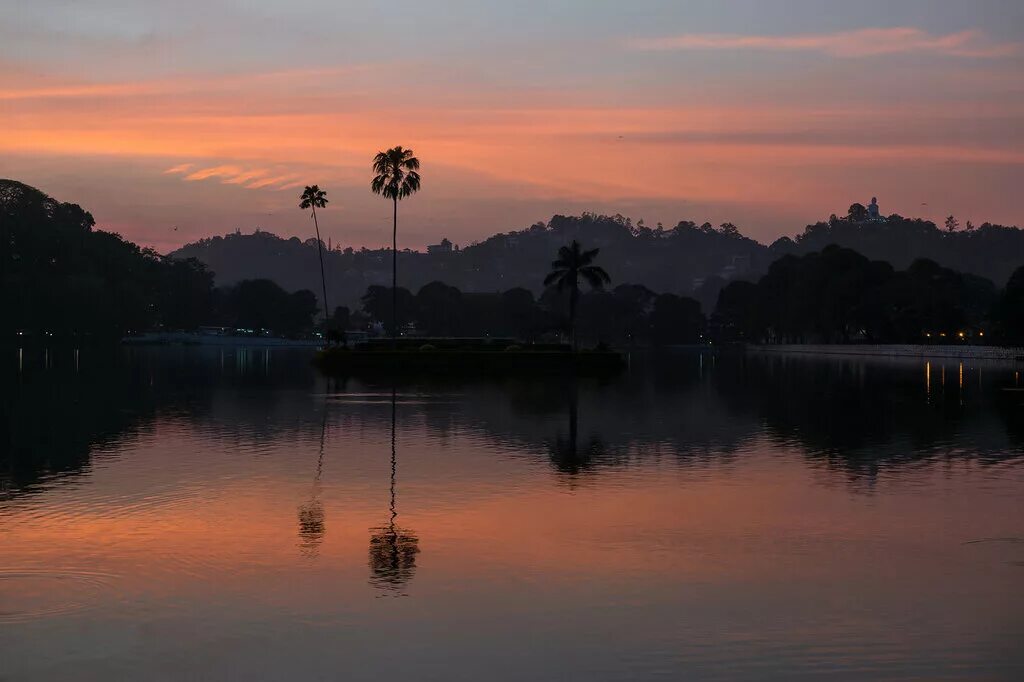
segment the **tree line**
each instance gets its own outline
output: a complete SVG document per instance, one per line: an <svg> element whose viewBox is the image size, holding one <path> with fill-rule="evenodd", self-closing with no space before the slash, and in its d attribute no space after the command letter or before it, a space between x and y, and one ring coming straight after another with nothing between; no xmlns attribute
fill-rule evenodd
<svg viewBox="0 0 1024 682"><path fill-rule="evenodd" d="M1002 292L988 279L946 268L928 259L915 260L906 270L896 270L887 262L872 260L851 249L833 245L803 256L786 255L774 262L758 282L732 282L722 290L711 323L718 340L766 343L995 343L1024 344L1024 267L1016 269Z"/></svg>
<svg viewBox="0 0 1024 682"><path fill-rule="evenodd" d="M469 293L442 281L431 281L413 292L401 287L369 286L354 313L339 306L331 323L338 329L361 329L379 321L387 331L412 324L418 334L442 336L513 336L532 341L564 333L588 344L683 344L703 341L922 343L948 341L1024 344L1024 269L1017 268L1002 291L987 279L922 259L901 270L847 248L832 245L808 254L787 254L775 261L756 282L734 281L723 289L708 320L695 298L656 291L642 284L622 284L606 290L607 275L590 269L597 251L570 246L560 250L555 264L541 255L537 279L552 274L539 296L526 287L494 288L502 293ZM285 336L311 333L320 302L308 288L290 291L267 279L246 280L216 289L212 273L196 259L167 257L95 228L93 217L78 205L59 202L22 183L0 180L0 275L3 310L0 326L4 339L16 333L118 337L137 330L191 330L203 325L272 330ZM587 293L558 283L562 280L594 285ZM856 229L850 219L829 229ZM613 267L608 268L620 281L625 278ZM612 261L602 250L602 266Z"/></svg>
<svg viewBox="0 0 1024 682"><path fill-rule="evenodd" d="M586 345L690 344L699 342L706 323L699 304L693 299L672 294L658 294L641 285L623 284L608 290L598 289L579 293L574 325L570 312L570 291L550 287L539 298L526 288L515 288L496 293L468 293L441 282L431 282L414 294L401 286L395 292L389 287L375 285L368 288L357 312L341 306L335 313L335 321L347 320L350 330L378 322L386 330L396 323L392 315L392 298L397 299L398 329L413 329L417 335L449 337L508 337L533 342L572 337L573 326L579 343Z"/></svg>
<svg viewBox="0 0 1024 682"><path fill-rule="evenodd" d="M245 281L232 286L215 288L213 275L199 260L172 258L138 246L116 234L95 230L93 216L76 204L62 203L25 184L0 180L0 304L0 332L6 340L17 335L32 337L80 337L119 338L126 334L153 329L192 330L204 324L271 329L284 334L298 334L311 330L318 299L309 291L288 292L269 280Z"/></svg>

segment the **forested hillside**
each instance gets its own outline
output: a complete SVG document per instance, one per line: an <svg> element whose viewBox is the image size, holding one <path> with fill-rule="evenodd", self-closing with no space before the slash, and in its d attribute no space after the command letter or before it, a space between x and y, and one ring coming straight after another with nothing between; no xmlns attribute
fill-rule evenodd
<svg viewBox="0 0 1024 682"><path fill-rule="evenodd" d="M1014 227L985 224L975 229L969 224L951 232L930 222L894 216L878 221L861 220L855 205L847 216L807 226L801 234L766 246L744 236L736 226L727 223L718 227L686 221L669 228L659 225L653 228L620 216L558 216L520 231L500 233L461 249L431 253L404 251L399 254L399 285L413 291L432 281L442 281L468 293L496 292L521 287L540 295L550 258L557 248L576 238L589 248L602 248L602 263L614 281L642 284L654 291L694 296L710 313L724 284L734 280L757 280L780 256L813 253L833 244L856 250L870 259L887 261L900 270L925 257L947 268L984 277L1001 287L1024 260L1024 231ZM315 240L283 239L268 232L208 238L184 247L171 255L199 259L215 273L219 285L265 276L289 290L319 288L319 273ZM329 301L355 307L369 285L390 285L390 251L336 246L325 255Z"/></svg>

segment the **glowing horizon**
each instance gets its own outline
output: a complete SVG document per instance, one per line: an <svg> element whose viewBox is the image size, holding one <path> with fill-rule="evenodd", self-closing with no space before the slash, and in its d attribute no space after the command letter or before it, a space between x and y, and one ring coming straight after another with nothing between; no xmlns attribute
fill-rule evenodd
<svg viewBox="0 0 1024 682"><path fill-rule="evenodd" d="M398 143L413 148L424 164L424 191L403 205L399 246L420 247L446 236L462 244L562 214L591 210L673 225L680 220L734 222L749 236L768 242L877 194L886 214L1021 224L1014 188L1024 179L1024 49L1017 38L1024 12L998 0L980 3L971 13L953 3L910 3L896 10L874 1L859 9L837 5L828 17L801 9L806 3L788 0L769 11L750 2L649 5L646 13L580 3L531 11L461 2L444 16L404 4L397 20L380 16L377 9L302 0L285 8L264 0L243 11L217 0L204 9L205 25L193 11L170 12L158 3L103 0L86 9L61 0L40 3L17 2L0 25L0 176L23 181L93 211L99 226L164 251L196 238L259 227L286 236L310 236L296 200L303 184L320 184L332 200L322 228L335 243L375 247L387 242L389 209L368 191L370 158L378 150ZM383 59L377 43L386 28L400 39ZM296 25L295 12L319 16L316 28ZM221 18L237 28L229 37L209 28Z"/></svg>

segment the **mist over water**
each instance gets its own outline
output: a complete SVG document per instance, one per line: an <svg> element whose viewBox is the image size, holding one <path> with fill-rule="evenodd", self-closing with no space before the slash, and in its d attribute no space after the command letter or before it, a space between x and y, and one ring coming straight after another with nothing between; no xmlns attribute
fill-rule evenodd
<svg viewBox="0 0 1024 682"><path fill-rule="evenodd" d="M1024 389L1019 366L935 360L882 361L689 354L632 357L629 371L615 380L384 383L323 378L312 369L305 351L143 347L106 352L84 349L4 349L0 433L0 676L3 680L218 679L630 680L635 679L1016 679L1024 671Z"/></svg>

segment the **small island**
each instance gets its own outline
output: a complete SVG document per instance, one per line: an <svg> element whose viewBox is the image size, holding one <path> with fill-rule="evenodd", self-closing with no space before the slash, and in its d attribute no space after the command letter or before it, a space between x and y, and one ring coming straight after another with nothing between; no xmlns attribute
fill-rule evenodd
<svg viewBox="0 0 1024 682"><path fill-rule="evenodd" d="M394 346L389 339L372 340L354 347L330 346L315 354L314 364L325 373L333 375L356 375L427 374L448 376L529 374L533 376L562 374L603 375L616 373L626 366L623 354L604 348L574 351L569 344L534 344L520 345L515 339L481 338L401 338Z"/></svg>
<svg viewBox="0 0 1024 682"><path fill-rule="evenodd" d="M523 344L512 338L471 337L423 338L398 336L397 298L393 297L389 339L369 340L352 348L346 344L327 347L316 354L314 362L324 373L340 375L373 374L398 375L422 374L459 375L528 374L533 376L563 374L598 375L615 373L625 367L625 356L602 345L592 350L580 350L576 339L575 324L580 292L580 279L597 291L612 281L604 269L593 263L601 249L584 250L574 239L569 245L561 247L544 284L568 293L568 318L570 343L543 343Z"/></svg>

